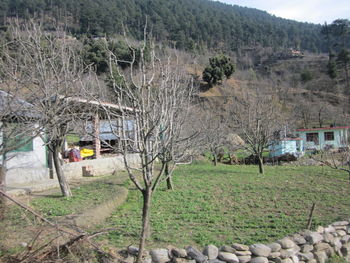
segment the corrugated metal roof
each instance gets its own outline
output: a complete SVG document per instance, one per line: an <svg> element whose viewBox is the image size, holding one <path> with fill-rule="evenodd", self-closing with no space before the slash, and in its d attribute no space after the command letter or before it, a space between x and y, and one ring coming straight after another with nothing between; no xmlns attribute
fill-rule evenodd
<svg viewBox="0 0 350 263"><path fill-rule="evenodd" d="M303 139L300 138L285 138L281 139L281 141L299 141Z"/></svg>
<svg viewBox="0 0 350 263"><path fill-rule="evenodd" d="M125 120L123 126L118 126L118 121L114 120L109 121L107 120L100 120L100 124L99 137L102 140L116 140L120 138L121 134L119 134L118 130L122 128L124 128L125 133L126 132L133 132L135 120ZM88 122L86 125L85 129L87 133L80 138L80 141L92 141L93 139L93 126L92 122Z"/></svg>
<svg viewBox="0 0 350 263"><path fill-rule="evenodd" d="M339 126L337 127L329 127L319 128L303 129L298 129L296 130L300 132L305 131L312 131L327 130L345 129L350 129L350 126Z"/></svg>
<svg viewBox="0 0 350 263"><path fill-rule="evenodd" d="M126 111L131 112L138 111L135 109L130 107L124 106L120 106L117 104L110 103L106 102L103 102L95 100L90 100L77 97L67 97L60 95L59 98L62 99L66 100L68 102L73 102L87 104L95 105L97 106L110 108L121 111Z"/></svg>
<svg viewBox="0 0 350 263"><path fill-rule="evenodd" d="M1 118L9 117L14 118L18 117L27 118L31 118L35 119L40 117L40 114L36 113L33 105L21 99L19 99L8 93L4 91L0 90L0 104Z"/></svg>
<svg viewBox="0 0 350 263"><path fill-rule="evenodd" d="M103 141L107 141L118 140L119 138L119 137L111 133L107 133L109 134L100 134L99 139ZM80 138L80 141L84 142L88 142L93 141L94 137L90 135L85 135Z"/></svg>

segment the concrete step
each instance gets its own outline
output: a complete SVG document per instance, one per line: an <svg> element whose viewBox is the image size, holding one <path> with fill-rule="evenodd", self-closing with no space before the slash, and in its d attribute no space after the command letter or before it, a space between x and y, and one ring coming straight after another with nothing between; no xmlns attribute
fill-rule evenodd
<svg viewBox="0 0 350 263"><path fill-rule="evenodd" d="M12 196L17 196L29 194L34 192L38 192L54 188L58 188L59 186L57 179L47 179L49 180L44 180L39 182L23 184L16 184L8 185L7 188L7 193Z"/></svg>

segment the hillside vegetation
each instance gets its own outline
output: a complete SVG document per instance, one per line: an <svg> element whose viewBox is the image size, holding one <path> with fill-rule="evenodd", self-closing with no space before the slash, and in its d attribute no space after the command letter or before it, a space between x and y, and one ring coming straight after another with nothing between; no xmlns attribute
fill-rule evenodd
<svg viewBox="0 0 350 263"><path fill-rule="evenodd" d="M276 94L281 106L290 118L290 127L316 127L333 124L347 124L350 119L348 103L348 78L344 69L348 68L346 60L341 61L335 57L342 43L346 44L350 36L334 30L335 34L321 34L322 26L278 18L260 10L224 4L206 0L180 0L176 1L162 0L79 0L75 1L63 0L0 0L0 4L3 8L0 12L0 20L4 34L0 41L11 42L8 38L8 22L14 17L19 17L21 22L34 18L42 22L46 31L55 30L54 25L60 24L71 34L75 36L81 49L80 53L85 65L92 65L107 89L105 93L109 95L106 39L109 47L121 60L130 61L132 57L130 48L120 37L125 27L129 38L139 40L143 38L143 31L146 23L151 36L156 43L157 52L163 55L170 49L180 49L182 62L188 73L194 77L197 85L203 93L199 94L199 101L209 104L209 108L223 112L227 110L226 103L233 97L243 98L258 88L263 94ZM210 57L225 55L235 64L236 71L230 78L206 86L202 72L209 65ZM335 76L329 77L329 62L335 63L334 69ZM292 51L299 52L300 56L294 57L289 56ZM127 63L119 65L125 70ZM329 56L324 54L329 51Z"/></svg>
<svg viewBox="0 0 350 263"><path fill-rule="evenodd" d="M4 17L17 17L28 19L34 15L44 21L54 20L65 24L69 31L75 34L90 34L94 36L100 36L123 33L123 23L129 31L131 35L138 39L143 38L143 30L146 20L154 38L176 48L192 51L202 51L207 48L212 49L238 50L242 47L254 47L258 46L278 48L284 48L289 47L316 52L327 51L326 42L320 33L322 26L308 23L302 23L273 16L266 12L250 8L227 5L222 3L205 0L179 0L175 1L163 0L80 0L73 1L68 0L0 0L0 14L1 24L5 21Z"/></svg>

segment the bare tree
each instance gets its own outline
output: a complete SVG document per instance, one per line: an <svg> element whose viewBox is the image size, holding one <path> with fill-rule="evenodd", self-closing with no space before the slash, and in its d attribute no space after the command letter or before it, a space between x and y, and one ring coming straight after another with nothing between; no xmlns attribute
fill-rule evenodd
<svg viewBox="0 0 350 263"><path fill-rule="evenodd" d="M342 171L347 172L349 181L350 184L350 150L348 149L344 149L344 150L337 153L333 151L329 150L330 151L321 151L319 155L317 156L312 157L312 158L320 163L333 169Z"/></svg>
<svg viewBox="0 0 350 263"><path fill-rule="evenodd" d="M244 100L234 99L231 109L232 124L245 143L246 144L240 146L250 153L256 158L259 165L259 173L264 174L263 159L263 153L268 147L276 135L281 129L281 111L279 111L279 105L273 95L261 94L256 90L253 94L248 94Z"/></svg>
<svg viewBox="0 0 350 263"><path fill-rule="evenodd" d="M312 114L310 110L309 105L305 100L305 99L301 97L300 96L298 101L299 101L298 105L294 106L293 112L294 112L296 119L301 120L302 126L302 127L307 128L310 126L311 122Z"/></svg>
<svg viewBox="0 0 350 263"><path fill-rule="evenodd" d="M178 129L178 133L173 136L174 140L169 142L166 147L163 148L163 154L159 158L161 162L164 167L164 177L162 181L166 180L168 190L173 190L174 186L172 180L172 175L175 169L179 165L187 165L192 163L193 156L198 154L198 142L199 132L193 126L195 116L193 112L189 113L188 110L190 99L189 97L184 106L183 104L184 108L179 109L179 117L176 124L182 128ZM192 86L189 87L192 89ZM193 106L189 107L192 108Z"/></svg>
<svg viewBox="0 0 350 263"><path fill-rule="evenodd" d="M12 40L5 44L4 49L2 63L2 67L5 80L11 84L19 88L23 94L26 94L38 115L40 115L39 125L45 131L46 143L53 156L53 160L57 176L63 196L71 196L71 192L62 168L62 163L59 155L66 136L72 130L72 126L77 118L81 117L71 103L65 99L75 95L80 95L84 85L83 81L84 71L83 65L77 51L77 41L67 36L64 32L59 30L48 32L43 31L40 25L30 22L21 26L18 22L13 24L9 30Z"/></svg>
<svg viewBox="0 0 350 263"><path fill-rule="evenodd" d="M146 46L146 36L144 43L138 50L139 56L138 63L136 63L136 51L130 46L133 51L133 60L121 62L129 64L128 70L123 72L119 66L120 61L111 51L109 62L112 87L116 95L116 103L119 107L120 112L107 111L109 120L119 119L122 126L121 132L122 150L125 166L131 180L143 196L142 229L140 239L137 262L141 262L146 239L150 232L149 223L152 196L159 184L163 181L170 178L172 170L176 167L177 163L185 158L188 142L192 136L183 132L193 91L192 82L188 75L180 69L180 65L177 57L171 55L163 60L156 56L154 49ZM129 162L127 156L130 151L138 153L140 160L140 168L132 167ZM128 131L130 125L134 127L131 135Z"/></svg>
<svg viewBox="0 0 350 263"><path fill-rule="evenodd" d="M200 141L201 141L200 145L203 151L208 151L212 156L212 161L214 166L216 166L218 162L218 155L224 151L224 147L227 143L228 127L228 119L226 119L221 115L213 113L208 110L203 113L202 114L198 113L199 118L197 119L200 137Z"/></svg>

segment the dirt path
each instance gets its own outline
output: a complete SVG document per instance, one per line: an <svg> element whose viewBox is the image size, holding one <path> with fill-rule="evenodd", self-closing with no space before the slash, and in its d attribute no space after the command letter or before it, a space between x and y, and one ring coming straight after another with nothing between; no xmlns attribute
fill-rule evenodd
<svg viewBox="0 0 350 263"><path fill-rule="evenodd" d="M124 203L127 197L128 193L128 189L123 186L129 179L126 174L120 174L115 177L107 177L84 178L86 180L75 180L70 182L71 188L77 187L86 184L90 184L96 181L101 181L110 183L116 185L116 189L113 195L110 199L106 200L102 203L97 205L69 215L61 217L55 219L59 224L77 226L77 227L88 228L101 223L111 215L115 210L118 206ZM56 188L32 194L26 197L27 198L26 202L28 203L32 200L38 198L42 198L56 194L60 193L60 189Z"/></svg>
<svg viewBox="0 0 350 263"><path fill-rule="evenodd" d="M115 211L117 207L124 203L127 198L128 192L126 185L126 183L129 179L126 174L119 174L115 177L110 176L106 177L89 178L82 180L69 182L72 188L80 186L84 184L90 184L96 181L102 181L115 185L115 190L109 198L103 202L93 207L89 207L85 209L66 216L58 217L51 219L61 226L66 226L75 229L79 228L85 231L93 227L102 223ZM53 229L45 227L39 222L33 224L33 219L31 219L22 211L7 219L7 222L0 222L0 248L0 259L1 257L2 251L11 251L11 249L15 249L28 242L34 237L39 228L49 232ZM37 198L45 198L60 193L60 188L56 188L23 196L16 197L17 200L29 206L31 201Z"/></svg>

